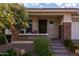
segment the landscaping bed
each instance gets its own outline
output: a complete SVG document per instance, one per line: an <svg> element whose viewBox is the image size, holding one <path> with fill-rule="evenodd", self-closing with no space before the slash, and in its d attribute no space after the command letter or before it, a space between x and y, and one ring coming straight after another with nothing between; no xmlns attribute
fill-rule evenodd
<svg viewBox="0 0 79 59"><path fill-rule="evenodd" d="M13 45L10 44L8 45L0 45L0 53L2 56L35 56L36 55L34 51L33 44L11 44ZM16 51L16 55L12 54L14 52L12 50ZM6 53L7 50L10 51L11 54L7 53L9 52ZM21 50L22 52L26 52L22 55L21 54ZM6 54L7 55L5 55L5 54Z"/></svg>
<svg viewBox="0 0 79 59"><path fill-rule="evenodd" d="M78 41L74 43L74 50L75 54L79 56L79 41Z"/></svg>
<svg viewBox="0 0 79 59"><path fill-rule="evenodd" d="M67 39L65 40L64 41L64 46L68 48L69 48L70 51L74 52L74 45L72 41L73 40Z"/></svg>
<svg viewBox="0 0 79 59"><path fill-rule="evenodd" d="M2 45L2 47L0 46L0 49L2 49L4 51L0 53L1 56L51 56L52 55L52 51L50 49L49 39L43 37L39 37L34 40L34 43L31 44L31 43L27 44L26 43L17 43L17 44L13 44L11 45L10 43L9 45ZM23 53L21 54L21 50ZM4 49L5 47L6 49ZM4 49L4 50L3 49Z"/></svg>
<svg viewBox="0 0 79 59"><path fill-rule="evenodd" d="M64 43L65 47L69 48L70 50L71 51L75 54L79 56L79 41L76 41L75 44L72 40L68 39L63 41L65 42Z"/></svg>

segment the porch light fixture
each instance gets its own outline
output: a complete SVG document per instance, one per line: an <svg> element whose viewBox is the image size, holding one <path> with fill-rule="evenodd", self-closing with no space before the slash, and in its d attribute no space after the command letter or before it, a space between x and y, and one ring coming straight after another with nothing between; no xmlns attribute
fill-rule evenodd
<svg viewBox="0 0 79 59"><path fill-rule="evenodd" d="M49 21L50 24L53 24L53 21Z"/></svg>

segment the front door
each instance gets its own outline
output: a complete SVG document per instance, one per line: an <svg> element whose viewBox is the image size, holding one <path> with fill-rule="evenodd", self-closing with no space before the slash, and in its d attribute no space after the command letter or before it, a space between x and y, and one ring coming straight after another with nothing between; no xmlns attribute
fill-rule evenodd
<svg viewBox="0 0 79 59"><path fill-rule="evenodd" d="M59 39L61 39L61 24L59 27Z"/></svg>
<svg viewBox="0 0 79 59"><path fill-rule="evenodd" d="M47 33L47 20L40 20L38 21L39 27L39 33Z"/></svg>

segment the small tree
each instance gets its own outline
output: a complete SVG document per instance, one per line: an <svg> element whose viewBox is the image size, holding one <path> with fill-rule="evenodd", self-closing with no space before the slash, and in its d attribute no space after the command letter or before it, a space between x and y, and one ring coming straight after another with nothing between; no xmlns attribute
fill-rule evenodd
<svg viewBox="0 0 79 59"><path fill-rule="evenodd" d="M18 33L17 29L24 28L26 28L28 25L28 21L27 23L28 19L28 13L27 8L25 8L23 4L13 3L4 3L6 4L2 3L1 5L0 3L0 33L2 36L3 34L6 39L5 34L3 30L6 28L11 29L12 33L12 37L11 40L17 39L14 37L16 36L17 38ZM8 44L7 40L6 41Z"/></svg>

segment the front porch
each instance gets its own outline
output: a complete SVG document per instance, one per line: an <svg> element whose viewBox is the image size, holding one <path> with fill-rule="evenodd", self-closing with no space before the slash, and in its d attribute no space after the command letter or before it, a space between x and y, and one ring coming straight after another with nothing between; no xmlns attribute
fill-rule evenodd
<svg viewBox="0 0 79 59"><path fill-rule="evenodd" d="M71 37L71 18L70 17L72 16L68 15L49 15L51 16L47 15L43 15L42 16L40 15L39 15L35 16L37 15L33 16L32 15L30 16L29 27L26 29L22 29L18 32L20 32L19 35L19 40L24 40L29 39L27 40L32 40L40 36L49 38L49 39L53 38L56 39L60 39L58 38L63 39L68 39L66 38L70 39ZM69 19L67 22L67 17Z"/></svg>
<svg viewBox="0 0 79 59"><path fill-rule="evenodd" d="M33 21L32 26L32 30L37 32L35 33L32 34L48 34L48 38L59 38L59 25L61 21L60 16L54 16L42 15L43 16L39 15L37 16L30 16L31 19L32 17L32 23Z"/></svg>
<svg viewBox="0 0 79 59"><path fill-rule="evenodd" d="M74 9L64 10L66 9L60 10L62 9L57 10L59 9L53 10L52 9L46 10L48 9L44 10L46 9L42 10L44 9L37 10L39 9L35 9L33 10L34 9L30 10L32 9L29 9L29 27L27 29L23 29L23 28L19 30L19 35L18 33L19 39L15 39L14 41L19 40L25 40L29 39L27 40L34 39L37 37L41 36L46 37L51 39L52 38L56 38L60 39L58 38L63 39L71 39L71 28L72 18L72 14L76 12ZM10 32L6 31L6 35L7 34Z"/></svg>

